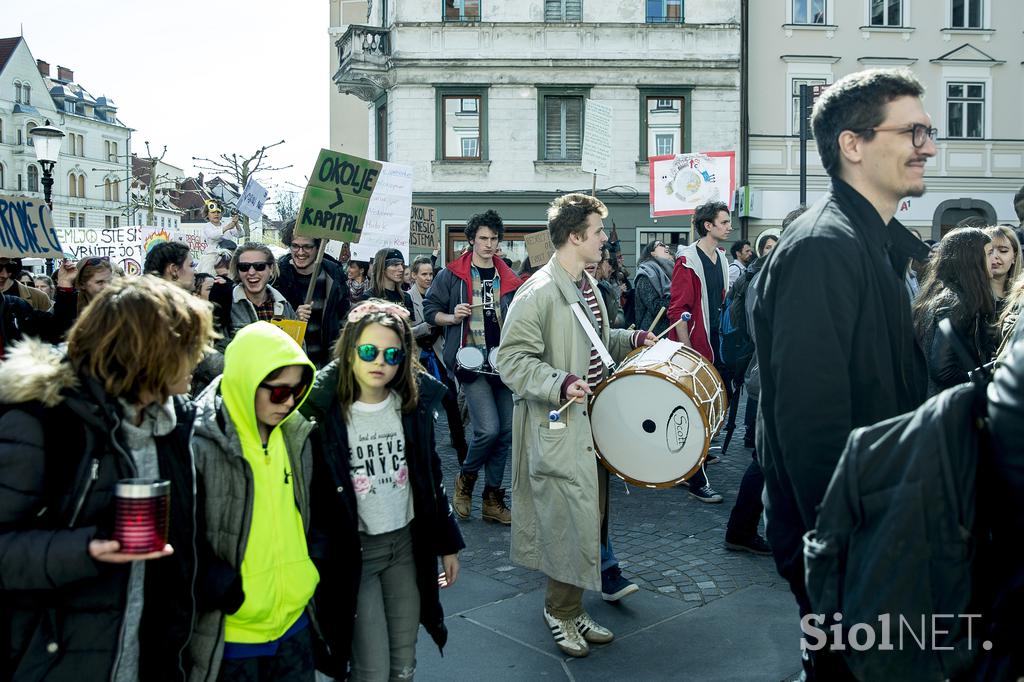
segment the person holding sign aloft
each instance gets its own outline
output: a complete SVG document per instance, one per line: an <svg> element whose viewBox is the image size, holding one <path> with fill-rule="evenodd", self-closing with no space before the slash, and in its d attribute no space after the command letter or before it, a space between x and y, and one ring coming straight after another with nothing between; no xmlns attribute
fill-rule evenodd
<svg viewBox="0 0 1024 682"><path fill-rule="evenodd" d="M233 249L237 240L242 236L241 229L236 229L240 218L237 214L226 223L222 223L222 210L216 202L207 200L204 212L208 221L202 228L203 237L206 243L206 247L200 260L197 271L215 275L214 267L218 259L218 251L225 248Z"/></svg>

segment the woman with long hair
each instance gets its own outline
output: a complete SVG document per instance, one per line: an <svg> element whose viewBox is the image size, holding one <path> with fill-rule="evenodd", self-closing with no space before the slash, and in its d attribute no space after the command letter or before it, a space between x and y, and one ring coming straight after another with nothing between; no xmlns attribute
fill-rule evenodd
<svg viewBox="0 0 1024 682"><path fill-rule="evenodd" d="M993 324L994 305L985 250L991 239L981 228L965 227L952 230L940 241L927 270L918 296L913 305L913 322L918 339L927 359L929 379L928 394L933 395L944 389L968 381L968 371L991 360L996 348ZM956 333L974 357L966 367L952 345L937 329L939 321L949 318Z"/></svg>
<svg viewBox="0 0 1024 682"><path fill-rule="evenodd" d="M413 307L411 296L401 288L404 283L405 266L404 257L400 250L392 248L383 248L376 253L371 266L370 289L367 294L367 298L378 298L404 306L412 315Z"/></svg>
<svg viewBox="0 0 1024 682"><path fill-rule="evenodd" d="M316 418L326 456L314 461L313 524L324 528L326 545L338 548L318 564L322 574L337 578L334 585L321 584L316 597L317 613L334 614L328 639L345 644L333 653L342 661L350 661L353 680L413 679L417 633L421 623L440 648L448 639L438 589L453 584L459 571L458 552L465 546L444 489L440 461L435 448L433 413L446 388L420 368L408 313L404 306L373 298L354 307L334 349L334 360L321 371L301 412ZM344 662L339 670L321 670L345 678ZM438 574L438 557L442 559L443 573Z"/></svg>
<svg viewBox="0 0 1024 682"><path fill-rule="evenodd" d="M353 306L362 301L366 300L368 291L370 287L368 275L369 269L369 264L363 261L349 260L347 266L349 301Z"/></svg>
<svg viewBox="0 0 1024 682"><path fill-rule="evenodd" d="M990 237L991 241L986 247L986 251L992 291L997 303L997 307L1001 310L1003 301L1007 298L1015 281L1022 271L1022 263L1021 246L1013 229L1003 225L984 227L984 232Z"/></svg>

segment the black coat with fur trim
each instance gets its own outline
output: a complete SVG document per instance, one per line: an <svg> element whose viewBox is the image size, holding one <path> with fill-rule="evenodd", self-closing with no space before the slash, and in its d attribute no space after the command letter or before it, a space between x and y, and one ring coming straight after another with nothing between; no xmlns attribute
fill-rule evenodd
<svg viewBox="0 0 1024 682"><path fill-rule="evenodd" d="M41 343L30 341L8 350L7 358L0 366L0 680L108 680L118 650L130 569L128 565L100 563L88 556L88 543L95 538L110 538L113 524L113 492L117 480L133 476L134 464L122 441L119 406L94 382L77 378L60 355ZM177 426L169 435L156 439L161 477L171 481L170 539L175 554L146 564L143 612L140 627L140 680L185 680L189 666L186 644L190 635L196 592L196 488L189 442L194 414L186 402L176 400Z"/></svg>

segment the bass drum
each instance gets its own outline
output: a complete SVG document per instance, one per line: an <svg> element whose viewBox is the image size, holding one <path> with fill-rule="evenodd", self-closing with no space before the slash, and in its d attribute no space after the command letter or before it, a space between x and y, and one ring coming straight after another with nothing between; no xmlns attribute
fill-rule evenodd
<svg viewBox="0 0 1024 682"><path fill-rule="evenodd" d="M590 405L590 417L595 446L604 466L621 478L636 485L655 488L672 487L694 475L707 456L711 440L723 426L728 407L724 382L711 363L698 353L680 343L662 339L653 347L639 349L628 356L614 373L596 388Z"/></svg>

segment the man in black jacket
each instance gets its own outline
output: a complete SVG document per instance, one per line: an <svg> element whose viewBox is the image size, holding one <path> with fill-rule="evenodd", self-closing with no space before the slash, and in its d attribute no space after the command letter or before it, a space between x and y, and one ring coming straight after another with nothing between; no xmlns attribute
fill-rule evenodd
<svg viewBox="0 0 1024 682"><path fill-rule="evenodd" d="M347 279L343 270L334 260L325 255L316 283L304 342L307 355L319 370L330 361L333 345L340 333L342 321L347 315L349 307ZM273 285L288 301L297 312L304 303L314 268L320 240L294 235L295 221L289 221L282 230L282 241L291 251L278 260L280 275Z"/></svg>
<svg viewBox="0 0 1024 682"><path fill-rule="evenodd" d="M832 179L831 189L788 228L762 273L754 309L754 332L761 373L761 420L757 447L764 471L767 532L779 573L788 580L803 615L810 612L804 581L801 536L816 523L816 506L821 502L850 430L915 409L925 398L926 374L923 357L915 341L904 277L911 257L927 258L926 247L893 218L900 198L924 194L924 169L928 159L936 154L932 124L922 105L923 87L909 71L867 70L848 75L826 90L815 105L812 122L821 160ZM851 680L841 659L823 650L804 662L808 680Z"/></svg>

